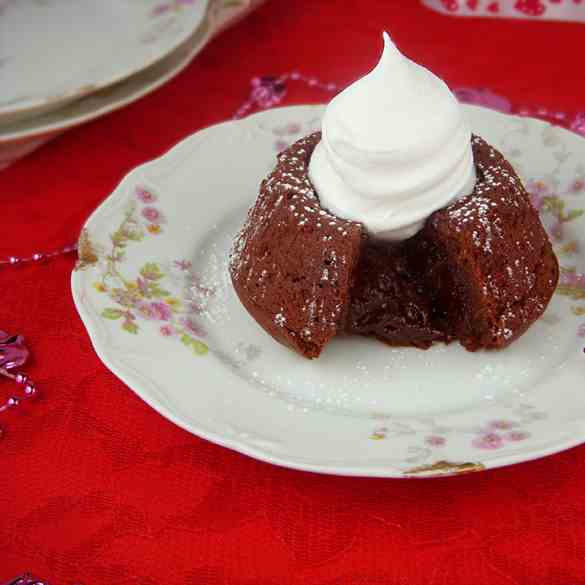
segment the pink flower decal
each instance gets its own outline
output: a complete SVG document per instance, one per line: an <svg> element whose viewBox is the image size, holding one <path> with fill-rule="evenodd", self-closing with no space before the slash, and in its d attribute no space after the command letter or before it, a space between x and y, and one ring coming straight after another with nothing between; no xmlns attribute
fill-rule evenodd
<svg viewBox="0 0 585 585"><path fill-rule="evenodd" d="M155 320L167 321L172 318L172 310L166 303L158 301L160 302L155 302L151 303L151 307Z"/></svg>
<svg viewBox="0 0 585 585"><path fill-rule="evenodd" d="M142 317L148 320L154 320L155 318L154 313L151 307L150 303L144 301L140 301L136 303L136 308Z"/></svg>
<svg viewBox="0 0 585 585"><path fill-rule="evenodd" d="M425 442L428 446L435 447L440 447L445 445L446 444L446 440L444 437L435 435L430 435L425 438Z"/></svg>
<svg viewBox="0 0 585 585"><path fill-rule="evenodd" d="M191 318L183 318L178 322L190 333L199 336L203 336L205 333L202 328L195 323Z"/></svg>
<svg viewBox="0 0 585 585"><path fill-rule="evenodd" d="M179 12L182 8L193 5L195 4L196 0L169 0L168 2L164 2L158 5L153 8L151 13L153 17L160 16L170 11L175 12L173 13Z"/></svg>
<svg viewBox="0 0 585 585"><path fill-rule="evenodd" d="M142 214L144 218L153 223L159 224L162 220L162 216L161 212L157 209L151 206L147 206L142 210Z"/></svg>
<svg viewBox="0 0 585 585"><path fill-rule="evenodd" d="M549 186L542 181L530 180L526 184L526 189L530 196L533 207L539 212L542 210L545 204L545 198L551 194Z"/></svg>
<svg viewBox="0 0 585 585"><path fill-rule="evenodd" d="M536 194L530 193L529 192L532 205L536 211L540 213L540 212L543 208L545 203L545 199L544 196Z"/></svg>
<svg viewBox="0 0 585 585"><path fill-rule="evenodd" d="M558 241L562 241L564 238L563 222L556 220L549 230L549 234L554 240Z"/></svg>
<svg viewBox="0 0 585 585"><path fill-rule="evenodd" d="M521 441L527 439L530 435L528 432L524 431L511 431L505 435L505 438L509 441L518 442L516 441Z"/></svg>
<svg viewBox="0 0 585 585"><path fill-rule="evenodd" d="M140 291L141 295L145 295L147 294L148 286L145 280L145 279L139 277L136 279L136 283L139 291Z"/></svg>
<svg viewBox="0 0 585 585"><path fill-rule="evenodd" d="M579 178L574 181L571 187L571 192L574 193L579 193L584 191L585 189L585 180L581 178Z"/></svg>
<svg viewBox="0 0 585 585"><path fill-rule="evenodd" d="M137 187L135 191L137 198L142 202L146 204L152 203L156 200L156 196L152 192L147 189L143 187Z"/></svg>
<svg viewBox="0 0 585 585"><path fill-rule="evenodd" d="M143 278L138 277L137 282L139 288L142 292L146 292L147 284L145 281L157 281L160 277L160 272L153 267L152 269L148 264L141 271Z"/></svg>
<svg viewBox="0 0 585 585"><path fill-rule="evenodd" d="M174 263L175 267L182 271L187 271L191 269L192 265L193 264L189 261L185 260L176 260L178 261L174 261Z"/></svg>
<svg viewBox="0 0 585 585"><path fill-rule="evenodd" d="M581 290L585 293L585 273L580 273L574 270L566 270L561 273L560 280L560 284L566 286L573 287L576 289Z"/></svg>
<svg viewBox="0 0 585 585"><path fill-rule="evenodd" d="M481 449L491 450L499 448L503 446L504 442L502 436L494 432L486 432L488 433L483 433L475 439L474 439L472 443L474 447Z"/></svg>
<svg viewBox="0 0 585 585"><path fill-rule="evenodd" d="M133 307L136 303L137 299L135 295L122 289L115 289L111 291L110 296L114 302L124 307Z"/></svg>
<svg viewBox="0 0 585 585"><path fill-rule="evenodd" d="M164 325L162 326L161 326L159 332L160 330L161 335L168 337L174 335L176 332L174 328L170 325Z"/></svg>
<svg viewBox="0 0 585 585"><path fill-rule="evenodd" d="M530 437L530 433L524 430L517 429L518 423L507 420L494 420L488 424L488 430L480 432L476 438L472 441L472 445L477 448L490 450L502 448L506 442L517 442L522 441ZM495 431L503 431L503 435L502 433Z"/></svg>
<svg viewBox="0 0 585 585"><path fill-rule="evenodd" d="M585 322L583 323L581 323L578 328L577 335L580 337L585 338Z"/></svg>
<svg viewBox="0 0 585 585"><path fill-rule="evenodd" d="M137 305L137 309L144 319L150 320L167 321L172 318L172 311L169 306L164 303L159 301L150 303L148 302L140 301Z"/></svg>
<svg viewBox="0 0 585 585"><path fill-rule="evenodd" d="M508 430L516 426L516 423L510 422L512 421L500 420L496 420L489 423L489 427L492 429L497 430Z"/></svg>
<svg viewBox="0 0 585 585"><path fill-rule="evenodd" d="M153 16L159 16L163 14L169 10L171 6L164 4L157 6L153 8L152 13Z"/></svg>

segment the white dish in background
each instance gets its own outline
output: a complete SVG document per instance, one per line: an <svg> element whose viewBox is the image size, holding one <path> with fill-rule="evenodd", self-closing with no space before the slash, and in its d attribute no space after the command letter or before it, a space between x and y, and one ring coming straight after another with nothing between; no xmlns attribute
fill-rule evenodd
<svg viewBox="0 0 585 585"><path fill-rule="evenodd" d="M154 91L180 73L203 48L212 36L212 30L205 20L195 34L172 54L155 65L123 82L94 93L71 104L62 109L49 112L32 119L23 120L0 128L0 169L31 152L51 139L72 128L117 110L136 101Z"/></svg>
<svg viewBox="0 0 585 585"><path fill-rule="evenodd" d="M546 313L524 336L504 351L469 353L456 344L438 345L427 351L389 347L377 341L356 337L334 339L318 360L308 361L279 345L258 326L237 301L226 270L227 251L257 193L259 182L274 165L277 149L319 126L322 106L298 106L267 111L236 122L228 122L193 134L163 157L134 169L88 220L80 245L80 264L72 276L73 299L103 363L158 412L191 433L265 461L294 468L333 474L391 477L432 476L480 470L526 461L585 442L585 355L585 275L585 224L585 217L578 213L585 203L585 139L535 119L508 116L483 108L464 106L473 130L501 149L539 196L545 223L556 235L555 246L566 273Z"/></svg>
<svg viewBox="0 0 585 585"><path fill-rule="evenodd" d="M15 161L29 154L53 138L54 134L20 142L4 144L3 146L0 142L0 171L7 167Z"/></svg>
<svg viewBox="0 0 585 585"><path fill-rule="evenodd" d="M66 104L127 78L159 61L174 51L192 35L205 16L208 0L69 0L1 0L0 5L0 125L30 117L62 107Z"/></svg>
<svg viewBox="0 0 585 585"><path fill-rule="evenodd" d="M117 110L136 101L154 91L182 72L212 38L256 7L261 2L257 0L243 0L239 3L233 2L226 4L221 0L209 0L209 6L206 16L197 29L183 44L170 55L154 65L124 81L80 99L60 109L32 118L5 125L0 127L0 170L26 155L53 138L72 128Z"/></svg>

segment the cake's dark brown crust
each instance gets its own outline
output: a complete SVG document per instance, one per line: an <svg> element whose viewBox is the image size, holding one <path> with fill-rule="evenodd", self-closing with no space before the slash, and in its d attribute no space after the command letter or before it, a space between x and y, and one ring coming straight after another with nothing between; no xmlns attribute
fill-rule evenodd
<svg viewBox="0 0 585 585"><path fill-rule="evenodd" d="M474 137L472 143L478 181L472 194L433 214L418 237L427 244L431 253L426 255L425 282L430 290L438 291L437 303L447 308L455 335L466 349L473 351L482 348L501 348L507 346L525 332L531 324L543 314L557 285L559 274L558 263L547 235L526 191L515 171L502 154L478 137Z"/></svg>
<svg viewBox="0 0 585 585"><path fill-rule="evenodd" d="M399 244L367 244L358 265L355 285L352 291L348 331L377 337L393 345L411 345L424 348L439 340L448 342L456 337L470 352L481 348L503 348L517 338L544 312L558 281L558 264L545 231L517 174L501 154L479 137L474 137L472 143L477 179L473 193L434 213L419 234Z"/></svg>
<svg viewBox="0 0 585 585"><path fill-rule="evenodd" d="M307 175L308 163L314 148L321 138L319 132L301 140L279 155L276 168L261 184L259 196L234 244L230 261L230 270L234 287L242 303L258 323L277 340L309 358L317 357L327 342L339 331L344 329L349 301L349 295L362 242L363 228L360 224L339 219L322 209Z"/></svg>
<svg viewBox="0 0 585 585"><path fill-rule="evenodd" d="M422 231L399 245L371 241L360 224L337 218L321 208L308 177L308 161L321 136L319 132L301 140L279 155L277 167L261 186L260 195L234 245L230 263L232 281L239 298L258 323L276 339L309 358L317 357L327 342L338 332L372 335L392 345L410 345L426 349L435 341L448 342L457 338L467 350L502 348L518 338L544 311L558 282L559 266L543 227L518 176L502 155L479 137L473 137L472 145L478 180L472 194L431 215Z"/></svg>

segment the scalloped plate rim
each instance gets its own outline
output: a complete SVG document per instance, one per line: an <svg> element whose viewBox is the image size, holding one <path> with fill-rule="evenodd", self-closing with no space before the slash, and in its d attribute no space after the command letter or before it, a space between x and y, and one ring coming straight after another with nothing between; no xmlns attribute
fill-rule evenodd
<svg viewBox="0 0 585 585"><path fill-rule="evenodd" d="M124 369L129 367L108 351L107 334L99 330L106 327L104 323L97 324L86 304L79 272L73 271L71 277L71 287L74 304L89 335L93 347L101 361L140 398L165 418L184 430L201 438L264 462L287 468L329 475L385 478L393 479L431 478L458 475L457 471L415 475L387 464L382 467L377 464L373 466L347 465L323 462L310 463L302 461L296 456L284 456L272 453L267 449L258 447L241 439L233 439L183 420L140 387L145 382L133 373ZM322 111L324 105L308 105L284 106L258 112L239 120L229 120L206 127L182 140L161 156L140 165L127 174L108 197L95 209L86 222L85 227L123 196L126 187L145 170L177 156L196 139L218 127L230 125L253 125L260 119L266 116L278 115L278 111ZM483 471L541 459L573 448L585 443L585 420L575 421L571 437L557 442L545 441L542 447L537 446L529 453L509 454L493 452L478 461L463 461L453 462L453 466L462 465L479 465ZM468 105L464 106L494 116L537 122L543 126L552 126L573 135L569 130L538 119L505 114L479 106Z"/></svg>
<svg viewBox="0 0 585 585"><path fill-rule="evenodd" d="M49 94L48 96L18 100L8 105L0 106L0 120L4 123L5 119L14 118L25 118L29 115L36 116L53 111L82 98L128 79L157 64L179 48L198 28L205 18L209 0L197 0L197 5L189 7L190 11L184 18L190 25L180 32L173 41L155 55L145 59L139 65L135 63L124 71L104 76L101 80L97 79L76 84L72 87L55 95Z"/></svg>

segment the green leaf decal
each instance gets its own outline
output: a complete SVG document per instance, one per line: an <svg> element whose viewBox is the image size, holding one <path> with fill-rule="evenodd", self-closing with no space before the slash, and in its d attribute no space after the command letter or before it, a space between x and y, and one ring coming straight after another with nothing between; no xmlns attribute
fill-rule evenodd
<svg viewBox="0 0 585 585"><path fill-rule="evenodd" d="M204 343L198 340L194 340L192 344L193 350L197 355L205 355L208 351L208 346Z"/></svg>
<svg viewBox="0 0 585 585"><path fill-rule="evenodd" d="M125 321L122 325L122 329L132 334L137 334L139 329L137 325L134 322L130 321Z"/></svg>
<svg viewBox="0 0 585 585"><path fill-rule="evenodd" d="M113 308L106 308L101 313L103 317L107 319L114 320L121 318L123 314L123 311Z"/></svg>
<svg viewBox="0 0 585 585"><path fill-rule="evenodd" d="M164 275L161 271L160 267L157 263L149 262L144 265L140 271L140 273L145 279L153 281L158 280L164 277Z"/></svg>
<svg viewBox="0 0 585 585"><path fill-rule="evenodd" d="M568 213L567 217L567 221L571 221L580 217L585 213L585 210L581 209L573 209Z"/></svg>

